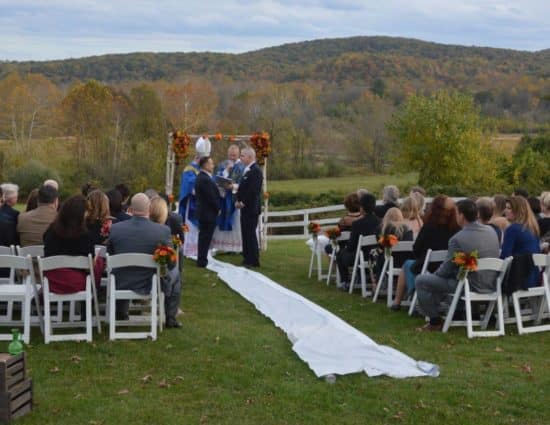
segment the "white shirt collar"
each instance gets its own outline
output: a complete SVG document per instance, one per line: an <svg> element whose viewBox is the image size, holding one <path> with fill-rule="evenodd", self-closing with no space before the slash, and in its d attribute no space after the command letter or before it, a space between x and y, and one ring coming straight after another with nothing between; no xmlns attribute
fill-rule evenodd
<svg viewBox="0 0 550 425"><path fill-rule="evenodd" d="M250 169L253 164L255 164L255 161L254 161L251 163L246 167L245 168L243 174L243 175L247 173Z"/></svg>

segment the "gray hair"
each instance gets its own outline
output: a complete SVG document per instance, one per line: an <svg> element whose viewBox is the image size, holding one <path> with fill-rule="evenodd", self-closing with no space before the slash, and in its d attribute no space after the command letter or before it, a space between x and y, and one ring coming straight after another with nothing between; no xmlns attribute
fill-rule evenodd
<svg viewBox="0 0 550 425"><path fill-rule="evenodd" d="M19 189L18 185L10 183L5 183L1 185L3 199L6 200L17 196L18 194Z"/></svg>
<svg viewBox="0 0 550 425"><path fill-rule="evenodd" d="M52 187L57 190L59 190L59 185L57 181L53 179L46 179L43 184L44 186L48 186Z"/></svg>
<svg viewBox="0 0 550 425"><path fill-rule="evenodd" d="M359 188L356 193L357 193L358 198L360 199L365 195L369 193L369 191L368 190L363 188Z"/></svg>
<svg viewBox="0 0 550 425"><path fill-rule="evenodd" d="M243 153L250 156L255 160L256 158L256 153L254 149L250 147L247 146L241 150L241 153Z"/></svg>
<svg viewBox="0 0 550 425"><path fill-rule="evenodd" d="M389 185L384 187L383 192L383 201L386 202L390 202L397 203L397 202L399 198L399 189L394 185Z"/></svg>
<svg viewBox="0 0 550 425"><path fill-rule="evenodd" d="M144 191L145 195L150 199L152 199L159 196L159 193L154 189L150 188Z"/></svg>

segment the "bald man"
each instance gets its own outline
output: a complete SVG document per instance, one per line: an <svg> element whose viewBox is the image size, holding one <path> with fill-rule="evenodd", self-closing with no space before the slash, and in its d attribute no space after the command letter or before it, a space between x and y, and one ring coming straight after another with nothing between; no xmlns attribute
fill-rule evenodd
<svg viewBox="0 0 550 425"><path fill-rule="evenodd" d="M109 254L138 253L152 254L159 243L171 246L171 234L168 226L149 221L150 198L143 193L138 193L132 197L128 212L133 216L128 220L112 225L108 243L108 250ZM151 280L154 270L136 267L127 267L115 270L116 284L116 289L128 289L140 294L149 294L151 290ZM182 327L175 317L179 303L179 292L172 297L175 305L166 310L166 327ZM128 302L117 303L116 310L117 320L128 320Z"/></svg>

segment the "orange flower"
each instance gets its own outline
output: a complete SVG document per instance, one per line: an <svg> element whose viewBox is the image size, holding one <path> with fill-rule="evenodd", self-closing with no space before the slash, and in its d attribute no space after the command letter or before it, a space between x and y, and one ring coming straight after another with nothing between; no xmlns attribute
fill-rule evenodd
<svg viewBox="0 0 550 425"><path fill-rule="evenodd" d="M269 199L270 195L269 192L264 192L263 195L264 199Z"/></svg>
<svg viewBox="0 0 550 425"><path fill-rule="evenodd" d="M215 140L219 141L222 140L223 137L221 133L219 132L215 134Z"/></svg>
<svg viewBox="0 0 550 425"><path fill-rule="evenodd" d="M235 138L232 134L230 137L229 135L229 140L230 142L234 142L235 140Z"/></svg>

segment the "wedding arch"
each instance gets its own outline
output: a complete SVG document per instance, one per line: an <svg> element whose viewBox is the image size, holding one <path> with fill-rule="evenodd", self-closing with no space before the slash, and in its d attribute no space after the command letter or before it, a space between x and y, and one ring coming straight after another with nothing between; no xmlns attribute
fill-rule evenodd
<svg viewBox="0 0 550 425"><path fill-rule="evenodd" d="M269 204L269 195L267 191L267 160L271 151L271 142L269 134L265 132L256 132L251 134L241 135L224 135L220 132L212 134L189 134L178 129L168 133L167 143L165 192L171 200L173 197L175 173L179 165L183 163L193 156L194 144L199 137L207 137L213 143L233 143L237 144L241 147L245 145L252 147L256 152L256 156L257 162L261 167L263 175L263 185L262 189L263 197L263 202L262 213L259 221L260 229L260 244L263 250L267 249L267 220Z"/></svg>

